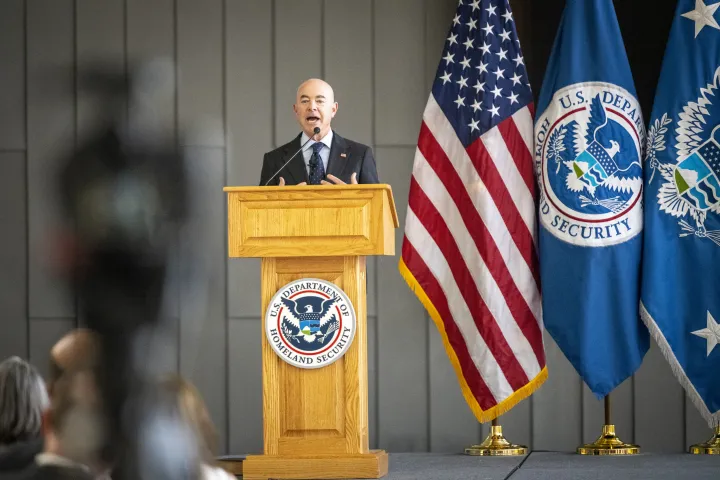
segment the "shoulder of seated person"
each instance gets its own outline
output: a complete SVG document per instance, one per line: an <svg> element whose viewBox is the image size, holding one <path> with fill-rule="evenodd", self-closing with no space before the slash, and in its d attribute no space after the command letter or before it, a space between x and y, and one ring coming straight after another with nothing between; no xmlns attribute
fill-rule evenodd
<svg viewBox="0 0 720 480"><path fill-rule="evenodd" d="M235 480L235 477L222 468L208 465L202 465L202 480Z"/></svg>

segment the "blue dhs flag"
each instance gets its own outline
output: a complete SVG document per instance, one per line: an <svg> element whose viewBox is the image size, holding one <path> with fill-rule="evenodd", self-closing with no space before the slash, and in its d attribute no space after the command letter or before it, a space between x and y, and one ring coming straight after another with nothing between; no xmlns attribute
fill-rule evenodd
<svg viewBox="0 0 720 480"><path fill-rule="evenodd" d="M604 397L638 368L649 346L649 336L638 315L643 221L641 151L645 142L644 124L612 0L568 0L558 32L538 101L538 115L535 125L535 165L540 189L539 216L540 222L539 243L544 325L595 396Z"/></svg>
<svg viewBox="0 0 720 480"><path fill-rule="evenodd" d="M699 0L679 0L667 47L650 123L645 164L645 226L641 313L649 329L687 393L712 427L720 424L720 264L720 26L717 21L718 4L708 5Z"/></svg>

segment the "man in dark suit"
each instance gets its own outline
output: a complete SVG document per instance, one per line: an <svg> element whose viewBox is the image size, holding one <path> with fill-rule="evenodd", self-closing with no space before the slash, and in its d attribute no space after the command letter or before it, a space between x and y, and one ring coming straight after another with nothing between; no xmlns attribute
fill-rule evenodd
<svg viewBox="0 0 720 480"><path fill-rule="evenodd" d="M299 154L273 178L269 185L340 184L356 183L367 184L379 183L375 160L370 147L342 137L331 129L331 121L338 109L333 90L329 84L319 79L309 79L301 84L297 91L296 101L293 107L296 118L303 132L290 142L264 155L260 183L261 187L305 144L303 151ZM314 133L315 128L320 128L319 134Z"/></svg>

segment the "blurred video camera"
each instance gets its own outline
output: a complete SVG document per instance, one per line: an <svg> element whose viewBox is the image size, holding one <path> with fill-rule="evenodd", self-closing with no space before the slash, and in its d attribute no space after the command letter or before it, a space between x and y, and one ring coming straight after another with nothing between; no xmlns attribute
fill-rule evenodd
<svg viewBox="0 0 720 480"><path fill-rule="evenodd" d="M103 461L113 467L113 479L188 479L196 477L192 433L184 430L171 406L174 399L165 398L157 389L154 376L160 353L154 346L164 331L163 307L172 273L170 266L173 249L191 211L191 196L186 159L180 147L184 142L175 135L174 120L163 120L157 115L158 105L174 94L174 64L164 61L153 61L139 65L126 74L124 66L96 65L78 73L78 91L90 98L100 114L89 130L81 135L73 152L63 161L58 180L59 196L67 221L64 245L65 271L76 292L82 323L99 334L102 350L97 375L104 411L106 433L102 447Z"/></svg>

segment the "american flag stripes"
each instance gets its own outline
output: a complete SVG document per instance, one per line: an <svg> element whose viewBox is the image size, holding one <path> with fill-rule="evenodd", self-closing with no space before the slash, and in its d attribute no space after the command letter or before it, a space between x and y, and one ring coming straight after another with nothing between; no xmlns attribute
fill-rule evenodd
<svg viewBox="0 0 720 480"><path fill-rule="evenodd" d="M427 309L440 332L466 401L479 421L486 422L503 413L537 389L547 377L542 331L539 274L535 237L536 227L535 185L531 154L533 142L533 113L532 95L510 6L506 0L460 1L451 27L424 114L413 167L400 268L400 272Z"/></svg>

